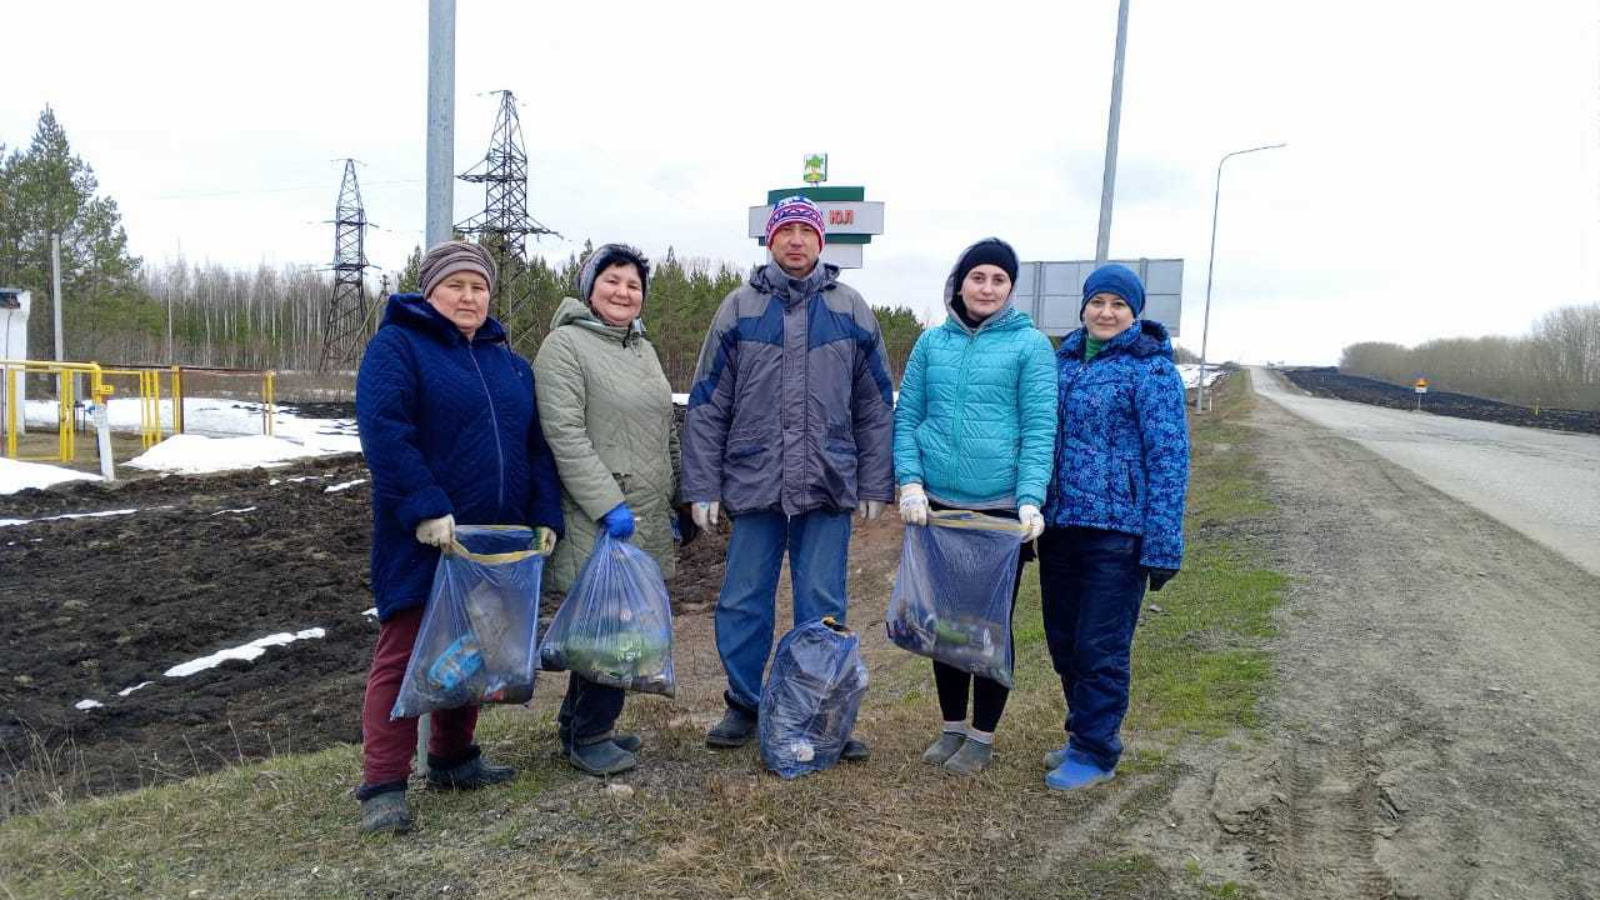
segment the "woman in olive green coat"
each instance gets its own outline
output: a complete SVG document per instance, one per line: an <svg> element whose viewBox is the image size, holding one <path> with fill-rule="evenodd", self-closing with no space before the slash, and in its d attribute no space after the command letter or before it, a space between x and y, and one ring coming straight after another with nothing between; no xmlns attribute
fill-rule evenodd
<svg viewBox="0 0 1600 900"><path fill-rule="evenodd" d="M578 299L564 298L534 362L539 417L561 479L566 532L546 570L556 589L569 591L603 528L616 538L630 540L651 555L667 579L674 574L676 552L672 536L679 447L673 421L671 389L640 319L648 278L648 262L636 248L610 243L594 251L581 269ZM622 689L597 684L572 674L559 719L563 751L577 769L600 776L628 770L636 764L637 736L612 733L626 694Z"/></svg>

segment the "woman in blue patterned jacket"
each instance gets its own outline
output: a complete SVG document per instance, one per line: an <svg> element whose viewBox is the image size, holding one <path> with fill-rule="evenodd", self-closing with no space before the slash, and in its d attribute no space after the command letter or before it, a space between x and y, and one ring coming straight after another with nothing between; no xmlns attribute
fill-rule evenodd
<svg viewBox="0 0 1600 900"><path fill-rule="evenodd" d="M1058 421L1055 466L1044 512L1046 526L1038 548L1045 635L1067 702L1067 745L1046 757L1048 787L1070 791L1111 779L1122 750L1119 733L1129 700L1131 642L1146 587L1157 592L1179 570L1183 548L1183 521L1189 454L1182 380L1174 365L1168 333L1160 323L1140 319L1146 297L1137 274L1114 263L1096 269L1085 282L1080 318L1084 325L1064 338L1057 353Z"/></svg>
<svg viewBox="0 0 1600 900"><path fill-rule="evenodd" d="M1050 474L1055 420L1055 381L1050 342L1025 313L1012 307L1011 292L1018 268L1017 255L1007 243L991 237L972 245L960 256L945 285L946 322L921 334L907 363L895 412L894 454L902 517L911 525L927 525L929 509L962 508L1019 520L1029 527L1027 540L1031 542L1045 526L1040 509ZM977 774L990 764L994 734L1010 692L1000 683L934 660L933 666L943 725L940 736L923 755L923 761L957 774ZM1033 559L1029 546L1019 561L1011 595L1014 603L1024 562ZM969 691L973 710L971 725L966 721Z"/></svg>

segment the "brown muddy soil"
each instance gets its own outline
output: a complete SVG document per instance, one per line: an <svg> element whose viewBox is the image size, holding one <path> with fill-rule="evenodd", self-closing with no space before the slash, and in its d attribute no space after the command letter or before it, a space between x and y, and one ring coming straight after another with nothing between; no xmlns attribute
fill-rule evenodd
<svg viewBox="0 0 1600 900"><path fill-rule="evenodd" d="M365 672L379 625L369 616L370 482L329 494L327 487L369 477L360 456L349 455L276 468L198 477L149 477L108 486L85 482L0 497L0 518L36 519L70 513L138 509L130 515L45 521L0 528L0 817L55 790L65 795L100 794L187 777L239 761L357 741ZM701 536L686 549L670 592L678 615L707 615L721 584L726 540L725 531ZM185 678L162 676L175 665L268 635L323 627L327 635L270 648L254 662L230 662ZM104 704L88 711L74 708L83 699ZM553 614L555 597L546 597L544 615ZM124 697L119 691L152 682Z"/></svg>
<svg viewBox="0 0 1600 900"><path fill-rule="evenodd" d="M1549 408L1540 408L1537 413L1531 408L1458 393L1432 390L1422 396L1421 409L1434 414L1521 426L1595 434L1600 434L1600 412ZM1372 379L1340 373L1336 367L1286 369L1280 372L1296 386L1314 395L1407 410L1416 409L1418 401L1414 388L1395 385Z"/></svg>

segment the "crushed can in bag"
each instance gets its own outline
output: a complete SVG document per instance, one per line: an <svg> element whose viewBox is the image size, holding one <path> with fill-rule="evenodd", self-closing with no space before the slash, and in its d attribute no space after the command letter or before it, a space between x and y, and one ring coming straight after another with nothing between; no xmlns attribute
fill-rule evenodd
<svg viewBox="0 0 1600 900"><path fill-rule="evenodd" d="M518 703L531 699L537 670L536 643L539 594L545 558L533 548L534 532L531 528L511 526L457 526L453 546L441 553L430 594L401 689L391 712L391 718L415 717L432 711L493 702Z"/></svg>
<svg viewBox="0 0 1600 900"><path fill-rule="evenodd" d="M906 525L900 565L885 620L889 640L902 648L1014 688L1011 629L1012 592L1026 527L1016 521L963 510L931 511L927 526Z"/></svg>

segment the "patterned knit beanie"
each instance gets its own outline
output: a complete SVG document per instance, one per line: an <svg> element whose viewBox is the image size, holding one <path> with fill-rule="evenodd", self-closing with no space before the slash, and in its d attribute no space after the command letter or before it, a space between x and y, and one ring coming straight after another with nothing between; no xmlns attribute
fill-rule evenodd
<svg viewBox="0 0 1600 900"><path fill-rule="evenodd" d="M822 213L817 205L807 198L797 195L782 199L774 208L766 224L766 241L769 248L772 244L773 236L777 230L792 222L798 222L809 227L818 235L819 246L825 246L826 239Z"/></svg>

